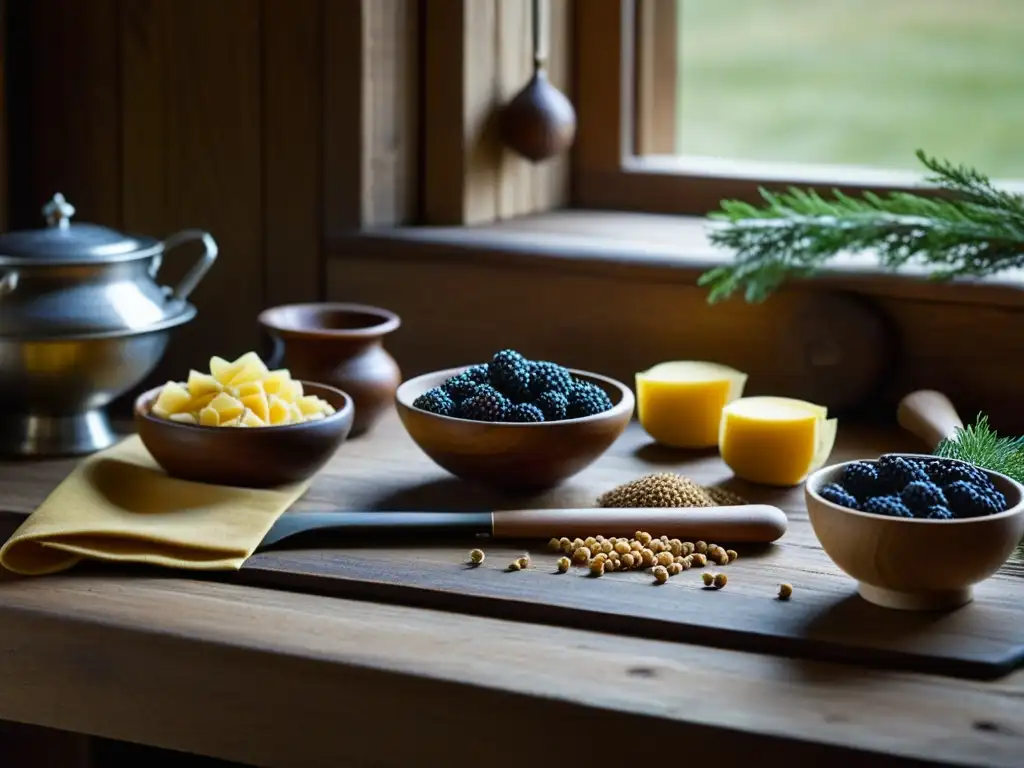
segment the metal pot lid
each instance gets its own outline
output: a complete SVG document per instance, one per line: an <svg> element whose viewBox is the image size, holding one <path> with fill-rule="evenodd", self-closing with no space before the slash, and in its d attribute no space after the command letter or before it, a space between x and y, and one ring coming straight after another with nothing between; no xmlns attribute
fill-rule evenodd
<svg viewBox="0 0 1024 768"><path fill-rule="evenodd" d="M0 234L0 262L11 259L28 259L52 263L117 261L135 255L141 255L158 243L155 239L129 236L112 229L88 223L72 224L70 220L76 209L58 192L41 210L47 224L45 228L16 231Z"/></svg>

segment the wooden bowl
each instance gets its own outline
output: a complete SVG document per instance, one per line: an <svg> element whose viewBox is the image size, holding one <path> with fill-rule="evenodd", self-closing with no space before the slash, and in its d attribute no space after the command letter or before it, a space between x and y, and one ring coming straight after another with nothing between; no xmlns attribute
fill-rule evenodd
<svg viewBox="0 0 1024 768"><path fill-rule="evenodd" d="M630 389L619 381L584 371L570 370L577 378L595 384L607 393L614 405L610 410L589 417L540 423L502 423L480 422L438 415L413 407L412 403L419 395L441 384L467 367L462 367L422 375L402 383L396 394L397 409L403 424L414 442L438 465L460 478L504 490L537 491L552 487L583 470L605 452L622 433L632 417L635 400Z"/></svg>
<svg viewBox="0 0 1024 768"><path fill-rule="evenodd" d="M156 462L170 475L181 479L220 485L262 488L303 481L311 477L325 465L349 434L353 423L354 407L352 400L347 394L335 388L303 381L304 393L318 396L332 405L337 411L324 419L298 424L248 428L196 426L169 421L151 415L151 408L162 388L153 388L136 398L134 408L134 420L141 440Z"/></svg>
<svg viewBox="0 0 1024 768"><path fill-rule="evenodd" d="M858 593L868 601L884 607L908 610L949 610L969 602L973 597L973 585L989 577L1003 565L1024 536L1024 488L1009 477L993 472L986 472L995 486L1005 494L1008 506L1004 512L989 516L944 521L921 519L892 518L844 508L822 498L817 492L829 483L839 481L848 462L821 468L809 477L805 486L806 504L813 529L823 549L841 570L858 581ZM903 454L911 458L926 458L920 455Z"/></svg>

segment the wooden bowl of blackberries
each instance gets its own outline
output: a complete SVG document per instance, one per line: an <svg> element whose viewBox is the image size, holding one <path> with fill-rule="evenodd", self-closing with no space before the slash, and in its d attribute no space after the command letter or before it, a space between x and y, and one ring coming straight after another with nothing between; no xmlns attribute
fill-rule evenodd
<svg viewBox="0 0 1024 768"><path fill-rule="evenodd" d="M838 567L859 582L858 591L865 600L885 607L909 610L950 610L973 600L973 586L997 572L1024 537L1024 488L1011 478L962 461L919 454L885 454L876 461L854 461L825 467L809 477L804 488L810 521L821 546Z"/></svg>
<svg viewBox="0 0 1024 768"><path fill-rule="evenodd" d="M495 488L527 492L549 489L578 473L605 453L626 428L634 409L634 397L628 386L599 374L567 368L549 361L531 360L507 348L496 353L488 362L421 375L402 384L396 394L397 408L402 422L414 442L437 464L459 478Z"/></svg>

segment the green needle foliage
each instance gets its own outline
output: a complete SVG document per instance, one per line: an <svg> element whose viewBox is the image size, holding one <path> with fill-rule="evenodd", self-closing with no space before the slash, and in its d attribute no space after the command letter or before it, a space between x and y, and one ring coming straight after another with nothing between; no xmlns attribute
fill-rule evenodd
<svg viewBox="0 0 1024 768"><path fill-rule="evenodd" d="M943 440L935 449L935 455L965 461L986 469L1004 474L1020 482L1024 482L1024 438L1011 438L999 436L989 425L987 416L979 414L974 424L958 428L956 435L950 439Z"/></svg>
<svg viewBox="0 0 1024 768"><path fill-rule="evenodd" d="M932 267L931 277L940 281L962 276L981 277L1024 265L1024 197L994 188L988 178L972 168L932 158L919 149L915 155L931 173L927 180L947 193L937 198L902 192L880 195L869 193L854 198L836 190L827 198L813 192L792 188L782 194L759 190L766 204L759 207L735 200L722 200L721 209L710 214L710 218L726 225L712 229L710 241L735 253L733 263L708 271L700 277L699 284L710 286L709 303L720 302L742 289L748 302L761 302L789 278L806 278L816 273L828 260L841 253L874 252L883 268L894 269L913 263Z"/></svg>

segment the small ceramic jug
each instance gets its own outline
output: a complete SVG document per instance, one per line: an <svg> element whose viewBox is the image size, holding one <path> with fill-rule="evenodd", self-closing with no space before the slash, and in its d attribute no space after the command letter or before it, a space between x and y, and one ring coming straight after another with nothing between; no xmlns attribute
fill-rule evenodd
<svg viewBox="0 0 1024 768"><path fill-rule="evenodd" d="M351 396L355 405L355 415L351 435L367 432L393 404L395 392L401 381L400 367L382 345L383 337L400 327L400 318L388 310L364 305L340 303L311 303L278 306L264 310L257 319L275 343L271 359L272 367L287 366L293 377L337 387Z"/></svg>

